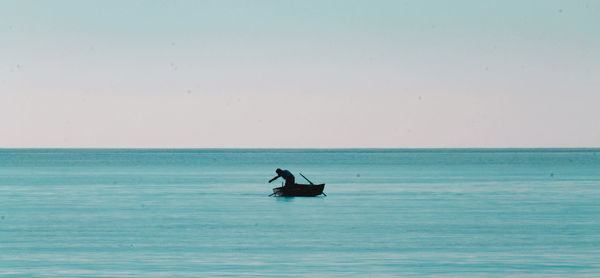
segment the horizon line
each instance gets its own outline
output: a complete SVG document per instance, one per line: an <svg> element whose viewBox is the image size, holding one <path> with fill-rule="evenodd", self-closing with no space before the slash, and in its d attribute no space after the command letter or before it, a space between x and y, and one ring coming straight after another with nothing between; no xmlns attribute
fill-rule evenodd
<svg viewBox="0 0 600 278"><path fill-rule="evenodd" d="M0 150L30 150L57 149L55 150L66 149L93 150L176 150L478 150L476 149L483 150L515 150L536 149L540 150L545 149L596 149L600 150L600 146L596 147L276 147L272 148L264 147L0 147Z"/></svg>

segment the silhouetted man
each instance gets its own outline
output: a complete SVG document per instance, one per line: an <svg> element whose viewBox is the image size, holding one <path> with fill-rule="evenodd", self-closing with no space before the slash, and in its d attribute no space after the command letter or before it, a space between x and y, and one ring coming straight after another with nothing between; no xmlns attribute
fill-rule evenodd
<svg viewBox="0 0 600 278"><path fill-rule="evenodd" d="M277 176L268 181L270 183L280 177L284 177L282 178L285 179L285 186L295 186L295 178L293 174L287 170L283 170L278 168L275 172L277 173Z"/></svg>

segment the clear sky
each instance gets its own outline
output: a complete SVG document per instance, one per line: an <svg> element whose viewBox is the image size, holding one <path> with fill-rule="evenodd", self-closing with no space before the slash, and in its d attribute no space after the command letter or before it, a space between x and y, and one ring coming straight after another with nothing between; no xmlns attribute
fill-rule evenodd
<svg viewBox="0 0 600 278"><path fill-rule="evenodd" d="M6 1L0 1L0 147L350 147L600 147L600 1L308 1Z"/></svg>

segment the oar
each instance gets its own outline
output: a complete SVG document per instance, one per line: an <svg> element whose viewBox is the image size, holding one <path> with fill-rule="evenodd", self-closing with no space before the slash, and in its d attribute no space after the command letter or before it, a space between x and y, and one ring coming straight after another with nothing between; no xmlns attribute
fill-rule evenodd
<svg viewBox="0 0 600 278"><path fill-rule="evenodd" d="M302 177L308 181L311 185L314 185L314 183L309 180L301 173L299 173Z"/></svg>
<svg viewBox="0 0 600 278"><path fill-rule="evenodd" d="M267 196L270 197L276 194L275 192L269 195ZM282 181L282 183L282 188L284 185Z"/></svg>
<svg viewBox="0 0 600 278"><path fill-rule="evenodd" d="M307 179L303 174L299 173L302 177L308 181L311 185L314 185L314 183ZM325 196L327 196L324 192L320 193Z"/></svg>

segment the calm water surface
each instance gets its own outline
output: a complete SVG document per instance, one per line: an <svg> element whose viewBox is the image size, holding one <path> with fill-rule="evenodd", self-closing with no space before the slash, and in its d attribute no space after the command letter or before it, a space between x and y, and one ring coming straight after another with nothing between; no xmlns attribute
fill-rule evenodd
<svg viewBox="0 0 600 278"><path fill-rule="evenodd" d="M1 149L0 154L0 277L50 276L55 277L87 277L326 276L453 276L555 276L600 277L600 149L438 150L156 150ZM275 184L267 184L277 167L290 169L301 182L300 171L314 182L325 182L327 197L305 198L267 198Z"/></svg>

